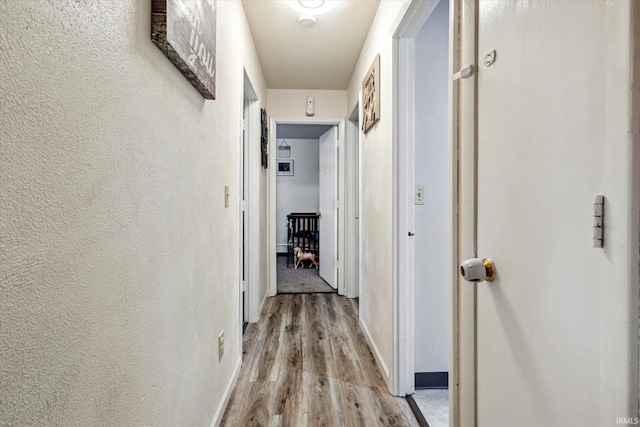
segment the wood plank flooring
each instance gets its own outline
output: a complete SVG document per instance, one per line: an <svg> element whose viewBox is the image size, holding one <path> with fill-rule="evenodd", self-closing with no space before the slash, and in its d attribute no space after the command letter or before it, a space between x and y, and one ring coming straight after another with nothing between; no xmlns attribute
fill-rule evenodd
<svg viewBox="0 0 640 427"><path fill-rule="evenodd" d="M248 326L243 339L243 365L222 421L221 426L289 426L293 427L320 426L419 426L404 398L396 398L389 393L358 323L357 302L335 294L288 294L269 298L265 304L261 322Z"/></svg>

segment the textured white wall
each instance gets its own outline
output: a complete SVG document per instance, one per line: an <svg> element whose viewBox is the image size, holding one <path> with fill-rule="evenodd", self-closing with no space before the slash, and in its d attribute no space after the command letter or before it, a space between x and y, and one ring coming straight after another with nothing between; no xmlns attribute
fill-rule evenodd
<svg viewBox="0 0 640 427"><path fill-rule="evenodd" d="M240 2L218 1L217 101L206 101L150 41L150 1L121 1L21 0L0 2L0 93L0 217L0 301L0 403L0 425L208 425L221 405L224 390L240 357L239 304L239 154L243 64L263 100L267 94ZM226 353L220 364L217 357L217 333L225 329ZM223 185L231 187L231 206L224 209Z"/></svg>
<svg viewBox="0 0 640 427"><path fill-rule="evenodd" d="M382 372L388 384L393 358L392 303L392 164L393 159L392 98L392 37L409 4L409 0L381 2L348 88L348 105L350 110L356 104L362 81L376 55L380 54L380 94L381 111L380 120L363 138L361 144L361 211L360 219L361 231L361 254L360 298L359 303L361 321L367 330L382 363Z"/></svg>
<svg viewBox="0 0 640 427"><path fill-rule="evenodd" d="M415 183L425 187L425 205L415 205L415 294L415 314L414 366L415 372L435 372L448 371L449 345L449 328L448 315L450 311L448 273L448 224L448 183L451 173L448 155L448 48L448 37L449 3L444 0L439 3L415 38L415 114Z"/></svg>
<svg viewBox="0 0 640 427"><path fill-rule="evenodd" d="M319 212L319 139L285 139L291 148L291 157L294 161L294 176L276 176L277 191L276 214L278 252L287 252L287 237L286 216L293 212ZM281 145L283 138L276 141L277 146Z"/></svg>
<svg viewBox="0 0 640 427"><path fill-rule="evenodd" d="M347 92L339 90L298 90L268 89L268 112L270 116L279 117L306 117L306 105L307 97L314 96L314 117L346 117L347 113Z"/></svg>

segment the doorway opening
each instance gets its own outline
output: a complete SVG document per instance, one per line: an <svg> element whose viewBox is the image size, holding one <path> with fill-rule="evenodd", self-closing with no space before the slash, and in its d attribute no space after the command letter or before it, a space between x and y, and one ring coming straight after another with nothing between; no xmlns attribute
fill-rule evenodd
<svg viewBox="0 0 640 427"><path fill-rule="evenodd" d="M286 118L272 117L270 121L269 139L270 179L270 253L269 296L275 296L278 292L278 254L286 255L281 262L286 265L287 257L294 248L289 248L289 223L286 215L294 213L319 213L317 236L320 245L318 265L319 275L341 295L347 293L340 254L344 253L344 209L340 209L340 201L344 199L344 179L340 178L344 176L344 120L340 118ZM298 149L310 151L313 145L298 145L297 138L287 138L288 134L282 133L278 137L278 132L293 130L296 125L309 127L326 126L325 132L317 136L318 156L317 174L300 165L293 148L289 158L278 158L278 149L284 142L291 147L292 142ZM310 191L300 193L290 189L299 189L300 185L291 185L297 176L308 180L317 175L318 179L317 197ZM313 211L314 204L308 204L301 207L311 212L297 212L290 204L283 208L283 201L297 197L302 198L314 198L318 200L317 211ZM278 177L281 183L285 182L285 189L279 188ZM304 236L309 242L315 236ZM323 183L323 178L329 178L328 183ZM324 184L328 189L323 189Z"/></svg>
<svg viewBox="0 0 640 427"><path fill-rule="evenodd" d="M394 58L398 72L394 79L397 111L396 122L394 176L395 207L394 212L394 290L396 297L395 318L397 330L395 360L394 395L406 396L415 410L423 415L431 426L449 426L449 397L448 386L451 369L452 353L451 323L452 319L451 285L457 259L453 251L457 237L454 209L455 201L455 152L449 132L450 122L450 66L450 3L444 0L412 2L394 37Z"/></svg>
<svg viewBox="0 0 640 427"><path fill-rule="evenodd" d="M335 161L331 151L336 149L335 138L336 131L334 125L297 124L276 124L276 200L277 293L317 293L336 292L334 272L331 265L332 253L338 231L332 221L328 221L333 217L327 210L326 200L330 201L336 197L335 172ZM326 183L327 178L333 178L333 182Z"/></svg>

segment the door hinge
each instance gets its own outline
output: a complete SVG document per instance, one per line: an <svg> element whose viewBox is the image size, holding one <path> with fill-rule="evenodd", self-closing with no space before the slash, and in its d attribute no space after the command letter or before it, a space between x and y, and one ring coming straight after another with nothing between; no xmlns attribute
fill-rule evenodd
<svg viewBox="0 0 640 427"><path fill-rule="evenodd" d="M246 211L246 205L247 205L245 200L242 200L241 203L241 211Z"/></svg>
<svg viewBox="0 0 640 427"><path fill-rule="evenodd" d="M248 288L247 281L242 281L242 291L244 292L248 290Z"/></svg>
<svg viewBox="0 0 640 427"><path fill-rule="evenodd" d="M241 121L241 126L243 131L246 130L246 121L247 120L243 119Z"/></svg>

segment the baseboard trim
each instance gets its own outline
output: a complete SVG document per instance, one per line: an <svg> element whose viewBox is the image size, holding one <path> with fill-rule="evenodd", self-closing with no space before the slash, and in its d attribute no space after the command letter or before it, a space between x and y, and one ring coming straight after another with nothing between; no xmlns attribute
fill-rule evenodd
<svg viewBox="0 0 640 427"><path fill-rule="evenodd" d="M390 382L389 370L387 366L384 362L384 360L369 331L365 324L360 317L359 324L361 329L370 348L383 377L387 386L389 390L393 390L392 389Z"/></svg>
<svg viewBox="0 0 640 427"><path fill-rule="evenodd" d="M210 425L212 427L219 427L220 425L232 393L235 387L240 371L242 363L242 355L240 355L236 364L233 371L231 378L226 387L220 404L217 409L212 421Z"/></svg>
<svg viewBox="0 0 640 427"><path fill-rule="evenodd" d="M415 389L448 389L448 372L419 372L415 374L414 378L415 384Z"/></svg>
<svg viewBox="0 0 640 427"><path fill-rule="evenodd" d="M405 398L417 421L420 427L430 427L427 421L414 399L411 395L407 395Z"/></svg>
<svg viewBox="0 0 640 427"><path fill-rule="evenodd" d="M258 322L260 319L265 305L268 298L269 298L268 291L264 294L262 301L260 305L260 308L258 312L258 317L254 323Z"/></svg>

